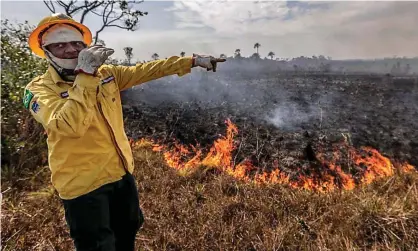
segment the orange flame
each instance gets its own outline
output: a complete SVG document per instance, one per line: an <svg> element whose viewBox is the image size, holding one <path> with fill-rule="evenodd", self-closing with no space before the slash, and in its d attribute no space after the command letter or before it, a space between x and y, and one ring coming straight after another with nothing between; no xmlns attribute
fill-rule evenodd
<svg viewBox="0 0 418 251"><path fill-rule="evenodd" d="M162 146L143 139L137 142L133 143L134 146L153 146L154 151L162 152L168 166L179 170L204 166L217 168L237 179L258 184L286 184L293 188L298 188L322 192L328 192L338 189L351 190L360 185L365 184L369 184L377 179L394 175L395 171L394 166L388 158L383 156L375 149L368 147L363 147L359 150L347 145L348 151L348 158L354 167L362 167L355 169L362 170L356 176L350 173L343 171L339 161L344 155L337 150L333 152L333 161L326 161L324 155L320 153L316 156L324 170L320 173L316 173L309 175L298 174L297 177L292 177L288 174L280 170L276 160L273 170L269 172L263 171L251 176L249 171L260 170L250 162L246 160L240 163L235 164L232 157L236 146L234 138L238 131L237 127L228 119L226 122L227 126L226 135L216 140L206 156L203 156L202 151L198 147L190 146L191 149L175 142L174 147L167 150L167 146ZM402 172L413 172L415 169L411 164L403 163L399 169Z"/></svg>

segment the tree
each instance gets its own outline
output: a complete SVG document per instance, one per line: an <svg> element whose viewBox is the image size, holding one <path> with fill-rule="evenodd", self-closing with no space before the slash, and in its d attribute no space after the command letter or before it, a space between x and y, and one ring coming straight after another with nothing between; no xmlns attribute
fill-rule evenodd
<svg viewBox="0 0 418 251"><path fill-rule="evenodd" d="M241 58L241 50L240 49L236 49L234 54L235 56L235 58Z"/></svg>
<svg viewBox="0 0 418 251"><path fill-rule="evenodd" d="M404 74L408 75L410 73L411 69L411 67L409 63L407 64L406 65L404 70Z"/></svg>
<svg viewBox="0 0 418 251"><path fill-rule="evenodd" d="M125 53L126 59L127 57L127 62L130 66L131 62L131 60L133 56L133 48L131 47L127 47L123 48L123 49Z"/></svg>
<svg viewBox="0 0 418 251"><path fill-rule="evenodd" d="M273 61L273 57L275 56L275 53L271 51L268 53L268 55Z"/></svg>
<svg viewBox="0 0 418 251"><path fill-rule="evenodd" d="M253 59L260 59L260 57L258 53L253 53L251 57Z"/></svg>
<svg viewBox="0 0 418 251"><path fill-rule="evenodd" d="M183 50L180 54L181 57L184 57L185 56L185 52Z"/></svg>
<svg viewBox="0 0 418 251"><path fill-rule="evenodd" d="M220 54L220 58L227 58L226 54Z"/></svg>
<svg viewBox="0 0 418 251"><path fill-rule="evenodd" d="M95 31L94 44L103 43L103 40L99 40L99 35L106 27L116 27L124 30L133 31L137 29L139 24L139 18L149 13L133 9L138 5L144 1L142 0L122 0L100 1L79 1L75 0L65 1L60 0L56 1L48 0L43 0L44 3L49 10L54 14L58 8L62 8L65 14L73 18L75 15L80 14L80 23L84 22L87 16L92 15L99 16L102 22L99 29Z"/></svg>
<svg viewBox="0 0 418 251"><path fill-rule="evenodd" d="M155 53L151 56L153 60L158 60L159 56L157 53Z"/></svg>
<svg viewBox="0 0 418 251"><path fill-rule="evenodd" d="M256 49L256 53L259 54L259 47L261 47L261 44L257 42L257 43L254 44L254 48Z"/></svg>
<svg viewBox="0 0 418 251"><path fill-rule="evenodd" d="M119 60L111 57L109 57L105 62L105 64L118 65L122 63L123 62L119 62Z"/></svg>

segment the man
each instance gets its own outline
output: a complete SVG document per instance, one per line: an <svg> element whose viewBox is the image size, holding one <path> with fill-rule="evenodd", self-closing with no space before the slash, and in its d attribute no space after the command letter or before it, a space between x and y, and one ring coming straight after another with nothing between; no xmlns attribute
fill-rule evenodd
<svg viewBox="0 0 418 251"><path fill-rule="evenodd" d="M134 163L129 142L124 130L120 91L155 79L174 74L182 76L190 72L192 67L197 66L216 71L216 63L226 61L208 56L178 57L174 56L164 60L159 60L134 66L122 66L102 65L114 50L100 46L87 47L92 43L92 35L88 28L63 14L55 14L43 19L31 34L28 41L31 49L37 56L48 59L50 65L46 73L30 82L25 89L24 104L38 122L44 126L48 137L49 164L51 172L51 181L63 202L66 220L70 230L70 234L77 250L134 250L135 236L143 222L143 216L140 208L136 184L132 175Z"/></svg>

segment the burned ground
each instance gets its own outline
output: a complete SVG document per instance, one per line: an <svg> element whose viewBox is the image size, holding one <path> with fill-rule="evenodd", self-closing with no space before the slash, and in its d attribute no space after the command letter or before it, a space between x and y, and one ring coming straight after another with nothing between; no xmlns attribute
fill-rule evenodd
<svg viewBox="0 0 418 251"><path fill-rule="evenodd" d="M134 139L143 138L151 138L162 144L169 144L176 140L183 144L199 145L204 148L209 146L221 135L225 134L226 125L224 121L228 118L237 125L239 133L236 138L240 147L235 153L235 161L239 162L245 159L250 159L254 165L267 170L276 159L281 168L290 172L297 167L309 170L319 148L324 152L332 152L342 141L356 147L371 146L394 161L407 162L418 167L418 118L418 87L416 79L394 79L389 76L351 75L288 75L244 77L240 75L232 76L222 75L214 77L203 73L202 75L195 74L190 77L165 79L148 83L124 93L124 106L127 134Z"/></svg>

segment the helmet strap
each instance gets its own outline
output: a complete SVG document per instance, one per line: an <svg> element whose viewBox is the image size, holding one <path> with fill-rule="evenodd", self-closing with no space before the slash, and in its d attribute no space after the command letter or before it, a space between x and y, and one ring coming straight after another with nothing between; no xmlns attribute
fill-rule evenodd
<svg viewBox="0 0 418 251"><path fill-rule="evenodd" d="M46 57L50 63L62 78L67 81L74 81L75 77L76 74L75 74L74 70L77 64L78 60L77 58L73 59L61 59L56 57L49 51L44 47L43 47L45 54Z"/></svg>
<svg viewBox="0 0 418 251"><path fill-rule="evenodd" d="M60 77L65 81L74 82L74 81L76 77L76 73L75 75L74 70L69 69L65 69L61 68L52 62L50 61L51 66L55 69Z"/></svg>

